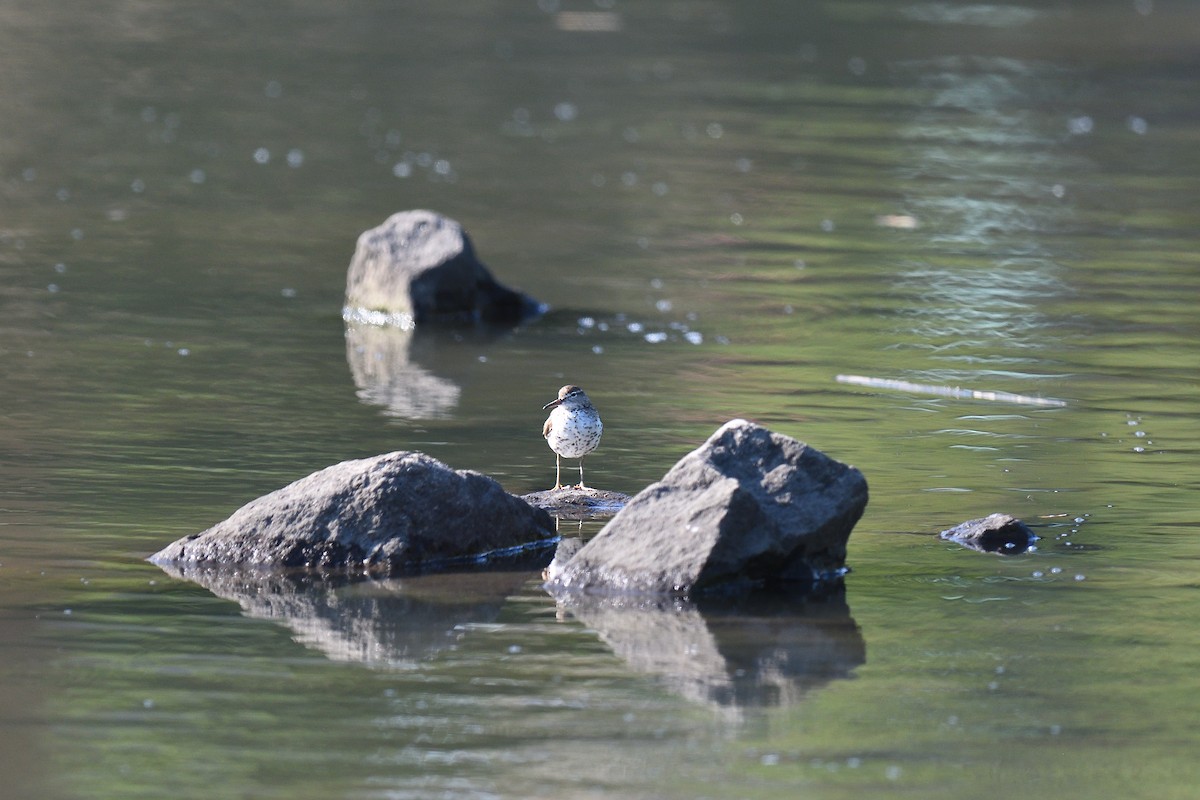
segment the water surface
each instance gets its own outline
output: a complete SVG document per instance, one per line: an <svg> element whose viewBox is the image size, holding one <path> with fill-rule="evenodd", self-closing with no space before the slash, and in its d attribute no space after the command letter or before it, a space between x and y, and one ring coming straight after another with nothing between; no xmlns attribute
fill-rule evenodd
<svg viewBox="0 0 1200 800"><path fill-rule="evenodd" d="M13 797L862 797L1191 797L1197 784L1197 455L1199 132L1194 113L1198 12L1185 2L1113 2L1036 5L929 3L340 3L50 3L0 10L0 132L0 648L0 770ZM554 459L538 435L543 406L564 382L583 384L605 417L605 442L588 463L589 483L631 493L645 486L732 416L751 418L864 470L873 499L851 540L845 594L824 600L750 599L736 604L555 607L532 570L348 584L170 576L142 559L169 541L213 524L253 498L338 460L409 448L494 476L516 494L549 486ZM340 315L344 276L357 234L405 208L433 208L462 221L497 276L551 304L544 319L514 331L417 334L345 324ZM940 542L937 531L998 510L1021 516L1042 536L1035 551L1005 560ZM837 383L840 373L1062 400L1062 407L971 400ZM385 370L355 355L385 352Z"/></svg>

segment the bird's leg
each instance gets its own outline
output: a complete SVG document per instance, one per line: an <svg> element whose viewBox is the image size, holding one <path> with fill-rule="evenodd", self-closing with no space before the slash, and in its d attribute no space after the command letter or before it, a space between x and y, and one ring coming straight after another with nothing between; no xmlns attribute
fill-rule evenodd
<svg viewBox="0 0 1200 800"><path fill-rule="evenodd" d="M584 489L586 488L583 481L583 457L581 457L579 462L580 480L579 484L576 488L580 489Z"/></svg>
<svg viewBox="0 0 1200 800"><path fill-rule="evenodd" d="M561 483L561 456L556 453L556 483L554 489L555 490L562 488Z"/></svg>

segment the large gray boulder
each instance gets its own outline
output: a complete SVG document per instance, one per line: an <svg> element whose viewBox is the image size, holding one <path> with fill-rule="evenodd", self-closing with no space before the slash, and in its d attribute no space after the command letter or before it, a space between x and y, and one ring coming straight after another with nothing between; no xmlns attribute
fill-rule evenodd
<svg viewBox="0 0 1200 800"><path fill-rule="evenodd" d="M654 594L686 595L720 587L741 587L786 582L814 585L826 579L839 579L844 569L847 538L866 507L868 496L866 480L858 470L839 463L804 443L739 418L723 425L703 445L684 457L659 481L639 493L590 542L564 560L562 553L547 573L551 593Z"/></svg>
<svg viewBox="0 0 1200 800"><path fill-rule="evenodd" d="M404 326L430 321L514 323L541 313L543 307L531 297L501 285L477 258L469 238L458 222L432 211L414 210L395 213L380 225L361 233L347 274L346 305L348 317L371 319L370 312L382 312L388 320L399 319Z"/></svg>
<svg viewBox="0 0 1200 800"><path fill-rule="evenodd" d="M513 558L525 551L550 548L556 538L553 521L547 514L506 493L493 479L473 471L456 471L428 455L415 452L394 452L370 458L340 462L249 503L224 521L203 532L181 538L149 558L158 565L240 566L386 574Z"/></svg>

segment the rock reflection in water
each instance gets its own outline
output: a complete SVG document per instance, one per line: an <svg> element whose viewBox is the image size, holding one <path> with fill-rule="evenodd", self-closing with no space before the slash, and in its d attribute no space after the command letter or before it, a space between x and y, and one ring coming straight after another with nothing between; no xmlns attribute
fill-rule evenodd
<svg viewBox="0 0 1200 800"><path fill-rule="evenodd" d="M219 597L237 602L246 616L277 622L293 630L296 642L318 650L332 660L361 663L373 667L407 669L456 644L459 625L494 621L508 598L530 579L528 570L492 571L414 576L382 580L359 580L248 570L216 570L192 566L169 565L162 568L174 577L195 582Z"/></svg>
<svg viewBox="0 0 1200 800"><path fill-rule="evenodd" d="M424 360L432 364L432 358L422 359L422 350L431 350L428 340L424 346L417 343L416 333L412 330L397 326L376 325L347 320L345 334L348 361L359 398L367 403L384 407L389 414L406 419L433 419L448 417L458 405L461 392L460 384L451 378L436 374L418 362Z"/></svg>
<svg viewBox="0 0 1200 800"><path fill-rule="evenodd" d="M736 717L745 709L787 706L798 703L808 692L849 675L865 661L865 642L845 602L843 589L821 597L751 596L702 600L558 596L560 618L572 617L594 632L634 672L655 676L673 693ZM497 621L508 601L528 583L532 574L525 569L411 576L384 580L359 580L308 575L170 565L163 569L174 577L196 583L217 596L238 603L246 616L282 624L293 632L295 641L336 661L360 663L373 668L412 669L458 643L461 627Z"/></svg>
<svg viewBox="0 0 1200 800"><path fill-rule="evenodd" d="M866 644L841 591L819 598L753 596L707 600L696 604L688 600L599 597L568 595L557 597L561 609L592 630L635 671L660 677L670 690L692 701L717 708L734 710L795 705L809 692L832 681L847 677L866 660Z"/></svg>

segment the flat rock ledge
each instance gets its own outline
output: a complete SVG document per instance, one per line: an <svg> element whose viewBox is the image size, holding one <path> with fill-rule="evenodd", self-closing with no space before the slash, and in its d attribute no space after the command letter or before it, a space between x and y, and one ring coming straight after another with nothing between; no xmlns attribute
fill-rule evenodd
<svg viewBox="0 0 1200 800"><path fill-rule="evenodd" d="M630 501L630 496L619 492L589 488L563 487L556 490L545 490L522 495L521 499L532 506L545 510L554 517L564 520L587 520L608 518L617 514Z"/></svg>
<svg viewBox="0 0 1200 800"><path fill-rule="evenodd" d="M392 574L501 562L542 549L548 552L558 538L550 515L505 492L496 481L480 473L453 469L423 453L400 451L332 465L245 505L226 520L202 532L180 538L148 559L159 565L230 566L329 572Z"/></svg>
<svg viewBox="0 0 1200 800"><path fill-rule="evenodd" d="M867 482L859 470L836 461L804 443L739 418L720 427L702 446L682 458L662 479L636 495L595 537L581 547L573 544L562 548L546 572L546 589L558 597L567 593L683 596L777 585L819 587L844 576L847 539L868 503Z"/></svg>
<svg viewBox="0 0 1200 800"><path fill-rule="evenodd" d="M997 553L1003 555L1016 555L1028 551L1039 538L1024 522L1008 514L995 513L986 517L967 521L940 533L942 539L955 542L965 547L982 552Z"/></svg>

